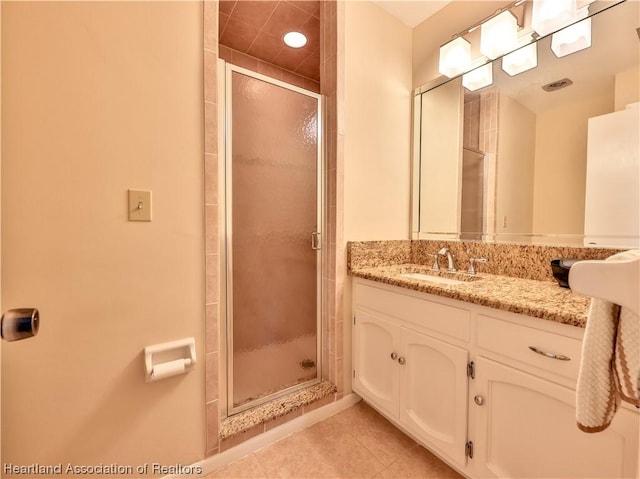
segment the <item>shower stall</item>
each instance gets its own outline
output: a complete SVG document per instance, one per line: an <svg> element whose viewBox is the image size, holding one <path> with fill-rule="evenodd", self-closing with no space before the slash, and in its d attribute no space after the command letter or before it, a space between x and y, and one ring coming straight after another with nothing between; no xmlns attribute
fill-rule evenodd
<svg viewBox="0 0 640 479"><path fill-rule="evenodd" d="M465 240L477 240L479 241L483 239L485 217L484 212L486 207L485 202L485 166L484 162L485 156L483 152L473 148L463 146L462 166L461 221L461 230L460 239Z"/></svg>
<svg viewBox="0 0 640 479"><path fill-rule="evenodd" d="M225 271L221 276L225 281L227 393L227 414L231 415L318 381L320 377L321 259L322 195L321 100L320 95L221 61L224 71L225 226L224 245Z"/></svg>

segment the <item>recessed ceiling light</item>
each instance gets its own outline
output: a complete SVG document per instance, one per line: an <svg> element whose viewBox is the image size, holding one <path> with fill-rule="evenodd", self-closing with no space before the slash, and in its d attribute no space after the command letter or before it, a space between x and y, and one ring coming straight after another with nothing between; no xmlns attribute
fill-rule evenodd
<svg viewBox="0 0 640 479"><path fill-rule="evenodd" d="M292 31L294 32L289 32L285 34L283 39L285 44L292 48L300 48L306 45L307 39L305 35L299 32Z"/></svg>

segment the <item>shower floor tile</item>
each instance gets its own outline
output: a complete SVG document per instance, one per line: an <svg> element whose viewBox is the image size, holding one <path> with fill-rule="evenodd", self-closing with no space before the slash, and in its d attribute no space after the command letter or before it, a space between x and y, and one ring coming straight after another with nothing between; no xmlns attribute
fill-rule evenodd
<svg viewBox="0 0 640 479"><path fill-rule="evenodd" d="M459 474L400 431L363 401L309 428L289 436L206 476L207 478L230 479L264 479L287 478L311 479L330 478L380 478L463 479Z"/></svg>
<svg viewBox="0 0 640 479"><path fill-rule="evenodd" d="M234 365L234 406L239 406L249 401L254 400L306 381L316 378L316 367L306 368L302 366L303 361L310 360L315 365L317 340L315 335L308 335L298 337L288 342L271 344L258 349L249 351L235 352L233 357Z"/></svg>

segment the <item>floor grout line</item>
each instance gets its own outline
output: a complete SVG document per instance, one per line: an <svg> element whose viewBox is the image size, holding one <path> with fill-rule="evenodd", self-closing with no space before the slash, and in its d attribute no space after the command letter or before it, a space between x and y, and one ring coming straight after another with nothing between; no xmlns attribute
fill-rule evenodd
<svg viewBox="0 0 640 479"><path fill-rule="evenodd" d="M302 478L320 477L325 478L346 478L373 479L383 477L389 477L402 471L407 471L410 477L436 478L453 477L441 469L438 458L427 460L429 472L425 475L415 476L422 460L419 449L423 447L407 435L408 441L395 434L385 435L387 425L383 417L371 413L368 406L359 406L363 409L347 409L318 423L289 435L282 439L248 455L211 473L223 478L242 477L257 479ZM275 444L288 439L290 443L278 448ZM220 473L232 465L236 463L236 467Z"/></svg>

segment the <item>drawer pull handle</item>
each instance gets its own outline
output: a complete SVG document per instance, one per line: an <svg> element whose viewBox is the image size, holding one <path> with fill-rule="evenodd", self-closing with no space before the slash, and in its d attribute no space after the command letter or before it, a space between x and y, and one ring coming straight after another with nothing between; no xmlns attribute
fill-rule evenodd
<svg viewBox="0 0 640 479"><path fill-rule="evenodd" d="M396 352L392 352L390 355L390 357L392 360L396 360L398 358L398 354Z"/></svg>
<svg viewBox="0 0 640 479"><path fill-rule="evenodd" d="M543 351L533 346L529 346L529 349L533 351L538 354L542 355L549 358L564 361L569 361L572 359L569 357L564 355L560 355Z"/></svg>

